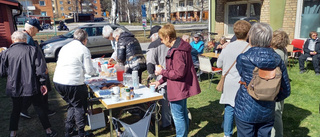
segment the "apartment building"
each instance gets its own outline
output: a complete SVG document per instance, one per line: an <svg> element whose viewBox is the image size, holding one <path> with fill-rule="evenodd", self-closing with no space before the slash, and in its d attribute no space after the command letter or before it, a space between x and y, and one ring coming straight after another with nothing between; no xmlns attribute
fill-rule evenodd
<svg viewBox="0 0 320 137"><path fill-rule="evenodd" d="M80 1L81 0L52 0L53 4L52 6L54 10L54 13L59 17L64 17L68 18L69 17L73 17L74 13L76 13L78 8L78 13L90 14L94 14L95 17L101 17L101 7L100 0L83 0L81 4Z"/></svg>
<svg viewBox="0 0 320 137"><path fill-rule="evenodd" d="M171 13L169 16L169 5L168 0L149 0L151 1L145 3L147 11L147 17L150 18L150 9L151 11L151 16L152 20L157 20L161 19L161 21L167 21L170 17L172 21L199 21L200 19L201 9L202 11L202 15L201 15L203 20L207 20L208 18L208 0L172 0L170 3ZM150 8L149 6L150 3ZM158 16L159 13L159 17Z"/></svg>
<svg viewBox="0 0 320 137"><path fill-rule="evenodd" d="M53 16L52 1L50 0L18 0L19 2L23 7L22 17L23 16L34 15L38 15L54 17Z"/></svg>

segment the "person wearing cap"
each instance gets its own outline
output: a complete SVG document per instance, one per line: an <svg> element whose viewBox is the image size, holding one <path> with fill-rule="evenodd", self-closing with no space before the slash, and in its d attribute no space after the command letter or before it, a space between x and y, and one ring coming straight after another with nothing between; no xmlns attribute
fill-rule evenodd
<svg viewBox="0 0 320 137"><path fill-rule="evenodd" d="M41 49L38 44L34 41L33 37L41 30L43 30L40 24L39 20L35 19L30 19L26 24L25 22L25 27L24 31L27 35L27 44L32 45L30 46L35 46L41 53L43 61L45 62L45 59L44 54L43 54ZM31 105L31 101L29 97L25 97L24 100L23 106L20 115L21 116L25 118L30 119L31 117L28 113L28 109ZM51 116L55 114L57 112L48 109L48 94L47 94L43 96L44 103L46 106L48 115ZM46 74L47 76L46 85L48 89L48 91L51 91L52 88L51 87L50 79L48 73Z"/></svg>
<svg viewBox="0 0 320 137"><path fill-rule="evenodd" d="M107 25L103 27L102 33L103 37L109 40L110 40L112 47L113 50L114 48L114 51L108 61L108 64L111 64L112 62L117 60L117 43L112 35L113 35L113 31L114 31L110 25Z"/></svg>
<svg viewBox="0 0 320 137"><path fill-rule="evenodd" d="M26 34L21 31L15 31L11 36L13 44L7 50L0 53L0 76L7 78L6 94L11 97L13 106L10 120L9 132L10 130L10 137L16 137L18 128L19 120L19 115L23 106L24 97L30 97L30 101L31 101L42 125L45 130L48 137L54 137L58 134L54 131L50 129L51 125L48 118L45 106L42 99L43 95L47 94L47 88L45 84L46 78L46 68L47 70L46 62L42 60L42 54L37 48L26 43L27 39Z"/></svg>
<svg viewBox="0 0 320 137"><path fill-rule="evenodd" d="M198 55L203 53L204 47L204 43L201 39L200 41L200 37L199 34L194 34L193 36L193 40L190 44L192 48L191 54L193 58L191 59L193 59L193 63L196 64L198 64Z"/></svg>
<svg viewBox="0 0 320 137"><path fill-rule="evenodd" d="M149 74L148 79L156 78L154 79L159 80L162 78L162 75L155 76L155 71L156 66L159 67L158 64L159 65L165 69L166 67L166 63L165 61L169 48L162 44L160 39L158 35L158 31L162 27L157 25L157 26L152 27L150 31L150 35L147 37L151 39L151 41L152 41L149 46L146 54L147 54L146 60L147 62L147 70ZM168 100L167 99L167 84L166 82L159 86L158 85L159 93L163 94L164 98L165 99L160 100L162 118L161 117L162 122L161 129L173 129L171 125L172 117L170 109Z"/></svg>

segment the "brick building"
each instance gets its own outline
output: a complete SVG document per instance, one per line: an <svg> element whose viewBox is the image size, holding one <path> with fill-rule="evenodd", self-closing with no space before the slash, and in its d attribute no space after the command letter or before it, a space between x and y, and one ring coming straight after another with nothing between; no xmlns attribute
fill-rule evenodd
<svg viewBox="0 0 320 137"><path fill-rule="evenodd" d="M293 38L303 39L307 38L310 31L316 31L320 34L320 1L316 0L215 0L217 1L211 0L209 4L210 6L210 20L209 27L212 32L216 32L219 34L217 38L223 35L230 38L233 34L233 24L238 20L245 17L255 17L261 20L259 22L264 22L270 24L273 30L282 29L288 33L290 40L295 39Z"/></svg>
<svg viewBox="0 0 320 137"><path fill-rule="evenodd" d="M91 13L89 14L94 14L95 17L101 17L102 13L101 12L101 7L100 0L83 0L81 4L79 0L53 0L53 8L55 13L57 17L63 17L61 16L69 17L73 17L73 13L77 12L76 11L76 8L78 8L78 13L82 13L86 14Z"/></svg>

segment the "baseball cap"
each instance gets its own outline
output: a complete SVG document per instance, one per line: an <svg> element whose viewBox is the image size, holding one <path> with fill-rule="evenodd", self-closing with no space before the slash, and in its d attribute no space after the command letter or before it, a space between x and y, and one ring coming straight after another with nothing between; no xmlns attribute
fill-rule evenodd
<svg viewBox="0 0 320 137"><path fill-rule="evenodd" d="M150 31L150 35L147 37L149 38L153 35L151 34L157 33L161 28L162 27L157 25L153 27L152 27Z"/></svg>
<svg viewBox="0 0 320 137"><path fill-rule="evenodd" d="M199 34L194 34L193 37L199 37Z"/></svg>
<svg viewBox="0 0 320 137"><path fill-rule="evenodd" d="M30 19L28 23L29 24L35 27L40 31L41 30L43 30L41 26L40 27L40 23L39 20L35 19Z"/></svg>

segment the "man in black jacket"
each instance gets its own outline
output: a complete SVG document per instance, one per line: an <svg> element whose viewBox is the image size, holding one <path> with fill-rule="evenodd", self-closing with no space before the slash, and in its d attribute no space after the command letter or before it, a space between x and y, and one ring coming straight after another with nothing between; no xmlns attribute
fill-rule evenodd
<svg viewBox="0 0 320 137"><path fill-rule="evenodd" d="M12 98L13 107L10 119L10 124L9 128L10 132L10 136L15 137L18 129L19 117L23 104L23 97L30 97L33 105L37 113L41 123L46 132L47 137L53 137L58 134L50 129L51 126L48 118L46 109L42 99L43 95L47 94L47 88L45 84L46 76L46 68L47 70L46 62L42 58L42 54L37 48L26 43L27 39L27 35L20 31L16 31L11 36L13 43L8 50L4 51L0 53L0 76L4 77L7 76L6 94Z"/></svg>
<svg viewBox="0 0 320 137"><path fill-rule="evenodd" d="M317 36L318 36L317 32L313 31L312 30L309 34L309 37L304 44L303 48L304 54L302 54L299 58L299 63L300 73L302 73L306 72L305 68L304 67L305 61L306 61L308 57L312 57L312 59L314 70L316 75L319 75L320 73L319 63L320 53L320 41Z"/></svg>

